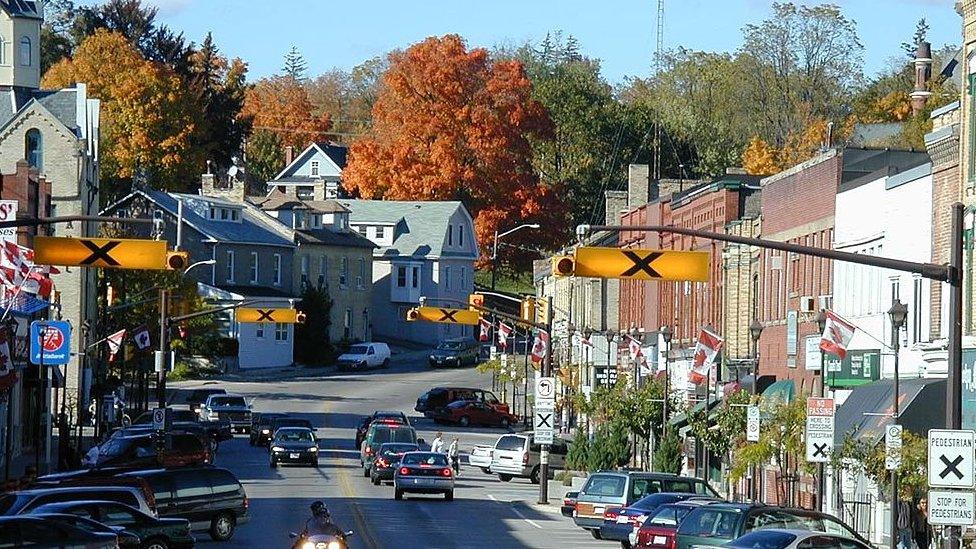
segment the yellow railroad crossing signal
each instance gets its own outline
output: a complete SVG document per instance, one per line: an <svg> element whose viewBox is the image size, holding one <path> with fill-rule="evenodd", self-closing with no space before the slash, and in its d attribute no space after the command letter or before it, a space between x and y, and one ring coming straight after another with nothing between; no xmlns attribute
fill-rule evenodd
<svg viewBox="0 0 976 549"><path fill-rule="evenodd" d="M144 269L163 270L167 269L167 243L163 241L136 239L74 238L37 236L34 239L34 260L36 264L49 265L94 267L129 269Z"/></svg>
<svg viewBox="0 0 976 549"><path fill-rule="evenodd" d="M574 257L562 256L554 259L554 273L558 276L576 276L596 278L615 278L649 280L693 281L704 282L708 280L709 252L585 247L577 249Z"/></svg>
<svg viewBox="0 0 976 549"><path fill-rule="evenodd" d="M479 324L480 313L476 311L461 309L456 309L433 307L419 307L408 310L407 317L407 321L425 321L429 322L474 325Z"/></svg>
<svg viewBox="0 0 976 549"><path fill-rule="evenodd" d="M270 322L273 323L286 323L290 324L297 323L305 317L299 319L299 315L297 310L288 308L237 308L235 317L237 322L248 323Z"/></svg>

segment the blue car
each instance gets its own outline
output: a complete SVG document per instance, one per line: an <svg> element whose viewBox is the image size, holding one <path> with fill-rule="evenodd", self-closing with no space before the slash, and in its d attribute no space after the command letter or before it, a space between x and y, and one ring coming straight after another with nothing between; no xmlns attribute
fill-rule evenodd
<svg viewBox="0 0 976 549"><path fill-rule="evenodd" d="M604 516L604 521L599 530L601 539L606 540L619 541L629 545L630 541L630 535L635 529L640 527L646 518L652 515L660 506L687 500L692 498L699 499L713 499L706 496L688 493L657 493L648 495L627 507L619 508L608 508Z"/></svg>

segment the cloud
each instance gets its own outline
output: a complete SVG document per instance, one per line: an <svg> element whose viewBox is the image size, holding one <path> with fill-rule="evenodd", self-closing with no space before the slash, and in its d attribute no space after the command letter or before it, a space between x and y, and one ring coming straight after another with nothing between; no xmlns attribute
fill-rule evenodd
<svg viewBox="0 0 976 549"><path fill-rule="evenodd" d="M171 16L176 15L188 7L192 2L192 0L147 0L146 3L158 8L160 16Z"/></svg>

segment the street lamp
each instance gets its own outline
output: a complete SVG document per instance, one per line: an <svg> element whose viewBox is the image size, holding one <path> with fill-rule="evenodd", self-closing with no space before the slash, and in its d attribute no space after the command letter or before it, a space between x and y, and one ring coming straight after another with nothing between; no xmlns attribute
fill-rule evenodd
<svg viewBox="0 0 976 549"><path fill-rule="evenodd" d="M758 368L760 355L759 350L759 342L764 326L755 318L748 328L753 345L752 384L751 393L754 398L757 393L758 389ZM757 495L759 491L757 486L758 476L754 465L751 468L751 477L749 485L750 496L754 503L757 499Z"/></svg>
<svg viewBox="0 0 976 549"><path fill-rule="evenodd" d="M534 223L529 224L521 224L507 231L500 233L496 230L494 234L494 240L492 254L491 258L492 262L492 267L491 288L494 292L496 285L497 259L497 250L499 239L503 237L525 228L538 229L541 225Z"/></svg>
<svg viewBox="0 0 976 549"><path fill-rule="evenodd" d="M900 376L899 367L900 333L906 322L908 311L907 305L896 298L888 311L891 320L892 336L892 348L894 356L892 424L897 425L899 421L899 395L900 391L899 380ZM891 469L891 476L890 544L891 549L895 549L898 543L897 536L898 502L898 469Z"/></svg>
<svg viewBox="0 0 976 549"><path fill-rule="evenodd" d="M666 435L670 413L670 378L669 359L670 345L673 335L671 328L668 326L662 326L659 332L665 344L664 360L665 378L662 433Z"/></svg>
<svg viewBox="0 0 976 549"><path fill-rule="evenodd" d="M639 385L639 355L631 357L634 363L634 370L633 381L635 390ZM636 326L632 323L629 333L630 337L635 340L641 342L639 338L641 333Z"/></svg>
<svg viewBox="0 0 976 549"><path fill-rule="evenodd" d="M189 271L198 266L205 265L216 265L216 259L210 259L208 260L200 261L192 264L185 269L181 274L181 276L185 276Z"/></svg>

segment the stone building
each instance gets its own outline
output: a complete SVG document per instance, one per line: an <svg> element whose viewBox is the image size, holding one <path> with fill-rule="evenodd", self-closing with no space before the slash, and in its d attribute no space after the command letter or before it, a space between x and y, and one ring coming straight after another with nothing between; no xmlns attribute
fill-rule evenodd
<svg viewBox="0 0 976 549"><path fill-rule="evenodd" d="M949 260L949 251L951 204L961 199L960 170L960 102L956 101L932 112L933 131L925 135L926 148L932 163L932 251L931 262L937 264L946 264ZM947 326L945 321L948 313L947 299L943 299L946 284L936 281L929 281L931 300L930 318L929 322L931 339L939 339L947 337Z"/></svg>

